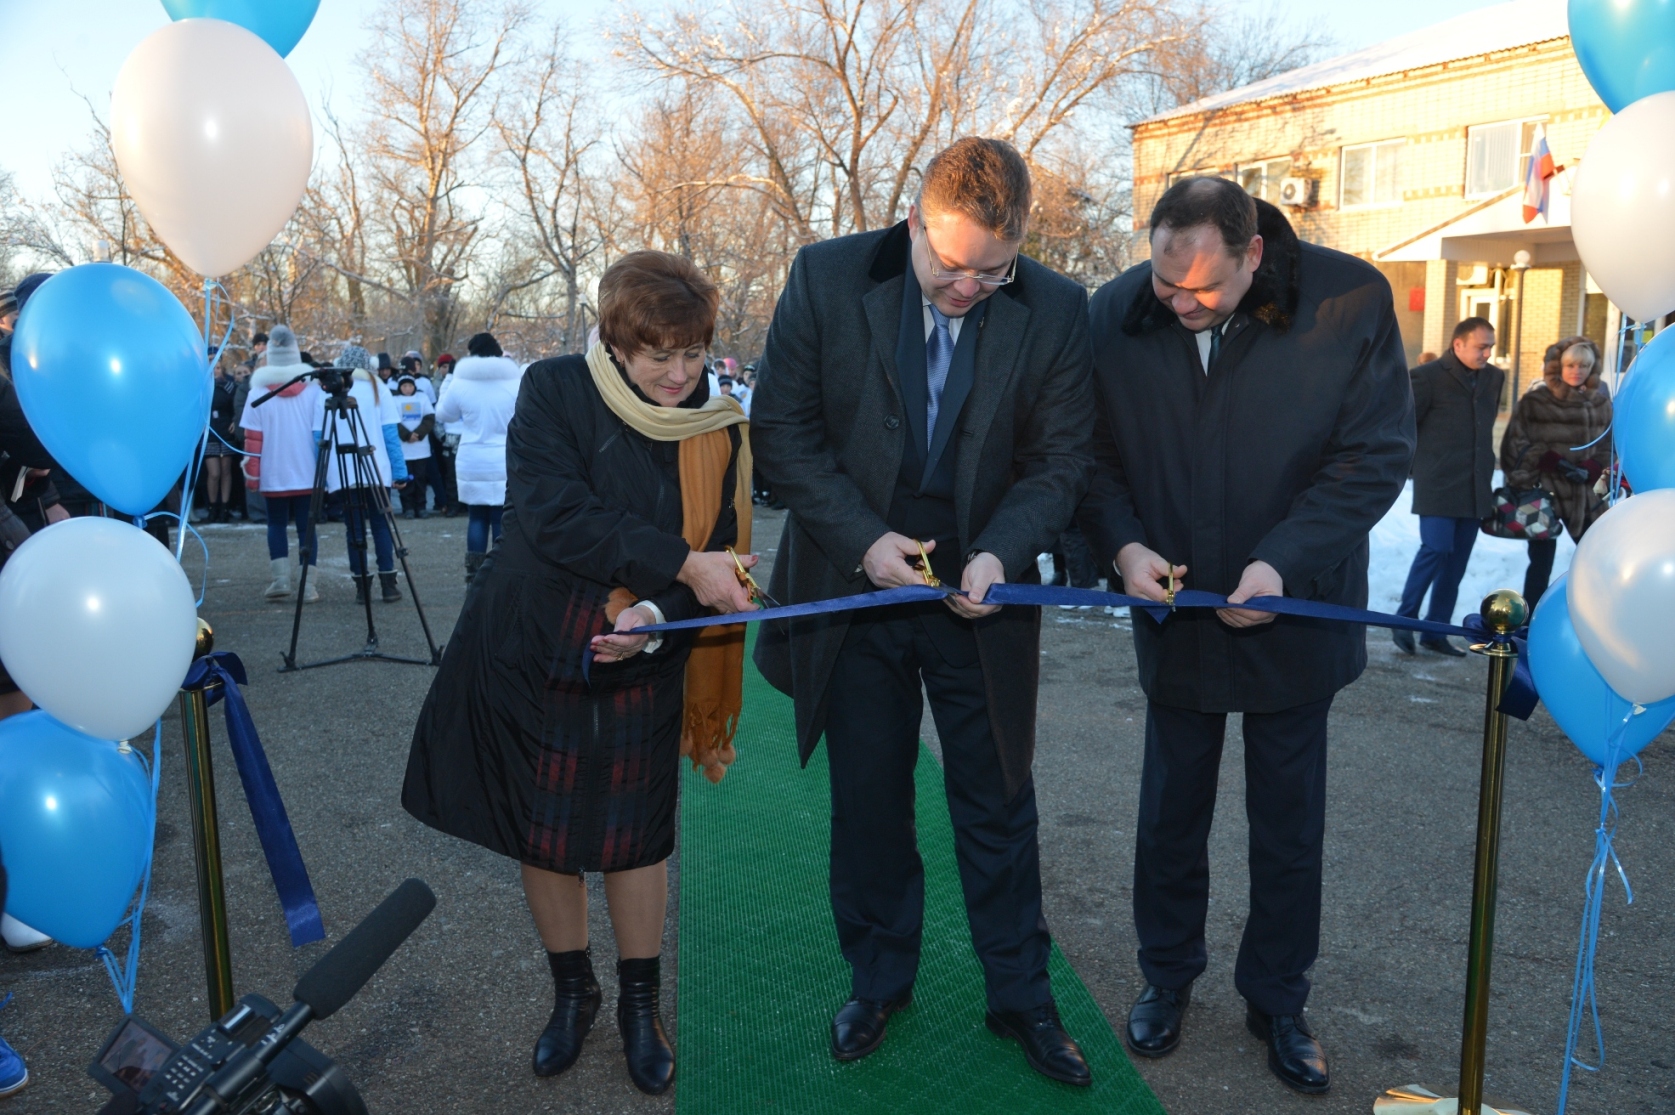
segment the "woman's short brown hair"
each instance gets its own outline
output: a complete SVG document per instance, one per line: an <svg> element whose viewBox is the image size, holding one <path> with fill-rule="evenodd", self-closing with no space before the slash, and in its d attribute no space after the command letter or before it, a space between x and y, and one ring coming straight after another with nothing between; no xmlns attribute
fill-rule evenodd
<svg viewBox="0 0 1675 1115"><path fill-rule="evenodd" d="M643 250L625 255L608 269L598 284L599 338L626 358L652 348L675 349L697 344L708 347L713 339L719 296L718 288L690 260L661 251Z"/></svg>
<svg viewBox="0 0 1675 1115"><path fill-rule="evenodd" d="M1032 201L1032 189L1029 168L1015 147L1002 140L974 137L960 139L934 156L925 168L918 203L922 220L936 214L953 212L965 216L1003 242L1019 242L1025 237Z"/></svg>

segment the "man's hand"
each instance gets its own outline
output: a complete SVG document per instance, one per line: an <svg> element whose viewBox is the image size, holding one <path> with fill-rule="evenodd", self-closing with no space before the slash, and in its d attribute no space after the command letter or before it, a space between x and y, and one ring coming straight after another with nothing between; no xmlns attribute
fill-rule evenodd
<svg viewBox="0 0 1675 1115"><path fill-rule="evenodd" d="M619 662L641 652L648 643L650 636L626 634L636 628L650 624L652 620L645 609L635 606L623 610L619 615L612 634L596 636L591 640L591 650L600 662Z"/></svg>
<svg viewBox="0 0 1675 1115"><path fill-rule="evenodd" d="M1140 543L1129 543L1120 550L1115 560L1126 594L1161 603L1166 600L1167 581L1172 573L1177 588L1187 572L1187 566L1174 566L1172 570L1168 562L1159 555Z"/></svg>
<svg viewBox="0 0 1675 1115"><path fill-rule="evenodd" d="M959 615L969 618L976 618L988 615L999 610L1000 605L985 605L981 603L992 585L1005 582L1003 565L998 558L986 551L973 556L964 568L961 586L965 593L964 597L951 595L945 599L949 607Z"/></svg>
<svg viewBox="0 0 1675 1115"><path fill-rule="evenodd" d="M53 504L45 509L44 515L47 524L55 524L66 520L71 517L69 512L60 504Z"/></svg>
<svg viewBox="0 0 1675 1115"><path fill-rule="evenodd" d="M1238 604L1260 596L1278 596L1284 594L1283 580L1277 571L1268 563L1261 561L1254 561L1247 565L1236 590L1227 597L1230 604ZM1218 618L1233 628L1247 628L1273 622L1275 613L1234 608L1224 608L1217 611Z"/></svg>
<svg viewBox="0 0 1675 1115"><path fill-rule="evenodd" d="M909 563L909 559L917 559L919 555L919 543L915 540L894 532L888 532L879 538L868 550L862 560L863 571L872 583L883 589L921 585L927 583L920 571ZM927 554L935 549L933 541L924 543L924 549Z"/></svg>
<svg viewBox="0 0 1675 1115"><path fill-rule="evenodd" d="M689 554L676 579L693 590L700 604L726 614L754 610L755 606L746 588L741 585L732 556L725 552L707 552L692 550ZM739 560L746 569L754 568L758 559L756 555L740 555Z"/></svg>

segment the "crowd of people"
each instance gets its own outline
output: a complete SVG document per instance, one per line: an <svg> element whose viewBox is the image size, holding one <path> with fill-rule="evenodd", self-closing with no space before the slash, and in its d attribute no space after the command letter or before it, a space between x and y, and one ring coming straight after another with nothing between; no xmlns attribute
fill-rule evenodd
<svg viewBox="0 0 1675 1115"><path fill-rule="evenodd" d="M1252 898L1233 978L1273 1074L1299 1093L1326 1092L1331 1070L1304 1012L1319 943L1329 710L1367 662L1360 628L1323 629L1242 605L1268 594L1366 606L1369 534L1412 475L1422 538L1400 611L1449 621L1476 535L1496 513L1495 466L1513 493L1540 492L1573 538L1604 513L1611 409L1597 346L1580 336L1556 343L1495 446L1503 384L1488 320L1461 321L1446 355L1407 368L1388 283L1366 262L1300 241L1282 212L1220 178L1187 178L1168 188L1149 218L1150 258L1093 294L1021 254L1033 195L1028 166L1008 143L968 138L934 156L903 223L806 247L796 256L759 365L712 357L718 288L687 259L651 250L624 255L600 279L598 328L585 353L520 364L487 332L470 337L465 356L372 353L353 339L318 361L283 322L253 337L247 361L216 352L208 441L192 502L205 522L266 521L272 599L319 600L301 565L318 560L313 498L344 528L358 602L401 599L387 514L466 516L466 603L415 726L401 801L424 824L514 858L554 984L554 1009L531 1055L534 1074L554 1077L575 1063L604 1000L590 952L584 872L602 872L617 951L617 1020L630 1080L651 1095L672 1086L676 1056L659 1018L660 962L682 756L719 782L732 761L746 640L739 626L646 634L649 624L938 581L961 591L937 601L765 625L755 646L757 668L796 703L796 742L805 763L824 739L832 783L830 901L851 991L829 1021L831 1055L843 1062L870 1056L912 997L920 950L924 872L914 834L914 767L925 698L936 720L973 946L985 972L984 1023L1045 1077L1082 1087L1092 1075L1052 998L1032 773L1041 631L1036 613L984 603L994 584L1036 580L1043 550L1072 584L1113 578L1130 594L1165 603L1181 583L1227 595L1227 607L1133 623L1147 718L1132 892L1142 981L1123 1032L1135 1056L1166 1057L1179 1045L1194 982L1207 968L1208 838L1228 713L1243 713ZM40 275L0 298L0 556L65 516L102 512L33 436L9 379L9 329ZM751 581L753 506L787 510L767 594ZM1557 539L1531 536L1526 594L1533 604L1550 581ZM0 1097L27 1082L22 1061L0 1040ZM5 945L37 948L46 938L6 918ZM30 707L0 671L0 717ZM1446 639L1423 639L1429 651L1461 655Z"/></svg>

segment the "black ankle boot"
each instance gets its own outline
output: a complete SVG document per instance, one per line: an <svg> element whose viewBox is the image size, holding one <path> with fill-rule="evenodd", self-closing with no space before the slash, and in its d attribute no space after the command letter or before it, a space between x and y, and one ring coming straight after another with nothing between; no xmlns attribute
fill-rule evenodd
<svg viewBox="0 0 1675 1115"><path fill-rule="evenodd" d="M569 1068L578 1059L585 1038L593 1025L602 1000L602 992L597 982L586 949L567 952L547 954L555 988L555 1006L547 1026L538 1039L533 1056L533 1072L540 1077L556 1076Z"/></svg>
<svg viewBox="0 0 1675 1115"><path fill-rule="evenodd" d="M649 958L618 961L619 991L617 1014L629 1074L634 1085L645 1093L657 1096L667 1091L673 1081L675 1068L674 1052L664 1032L660 1019L660 959Z"/></svg>
<svg viewBox="0 0 1675 1115"><path fill-rule="evenodd" d="M378 575L381 587L382 601L386 603L397 602L403 598L398 586L397 574L393 572L380 572Z"/></svg>

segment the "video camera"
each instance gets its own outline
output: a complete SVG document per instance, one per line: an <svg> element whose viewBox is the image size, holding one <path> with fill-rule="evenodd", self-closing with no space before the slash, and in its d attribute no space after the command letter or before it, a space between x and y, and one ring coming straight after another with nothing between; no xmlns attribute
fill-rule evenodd
<svg viewBox="0 0 1675 1115"><path fill-rule="evenodd" d="M247 995L229 1013L182 1046L134 1016L127 1017L108 1038L88 1072L114 1094L99 1115L367 1115L367 1108L339 1065L297 1037L312 1020L327 1018L351 999L429 914L437 899L422 881L409 878L296 983L293 1005L283 1011L260 995Z"/></svg>
<svg viewBox="0 0 1675 1115"><path fill-rule="evenodd" d="M332 366L310 369L294 377L290 380L251 400L250 406L259 407L294 385L311 379L315 380L328 395L339 397L347 395L350 389L353 374L356 369Z"/></svg>

